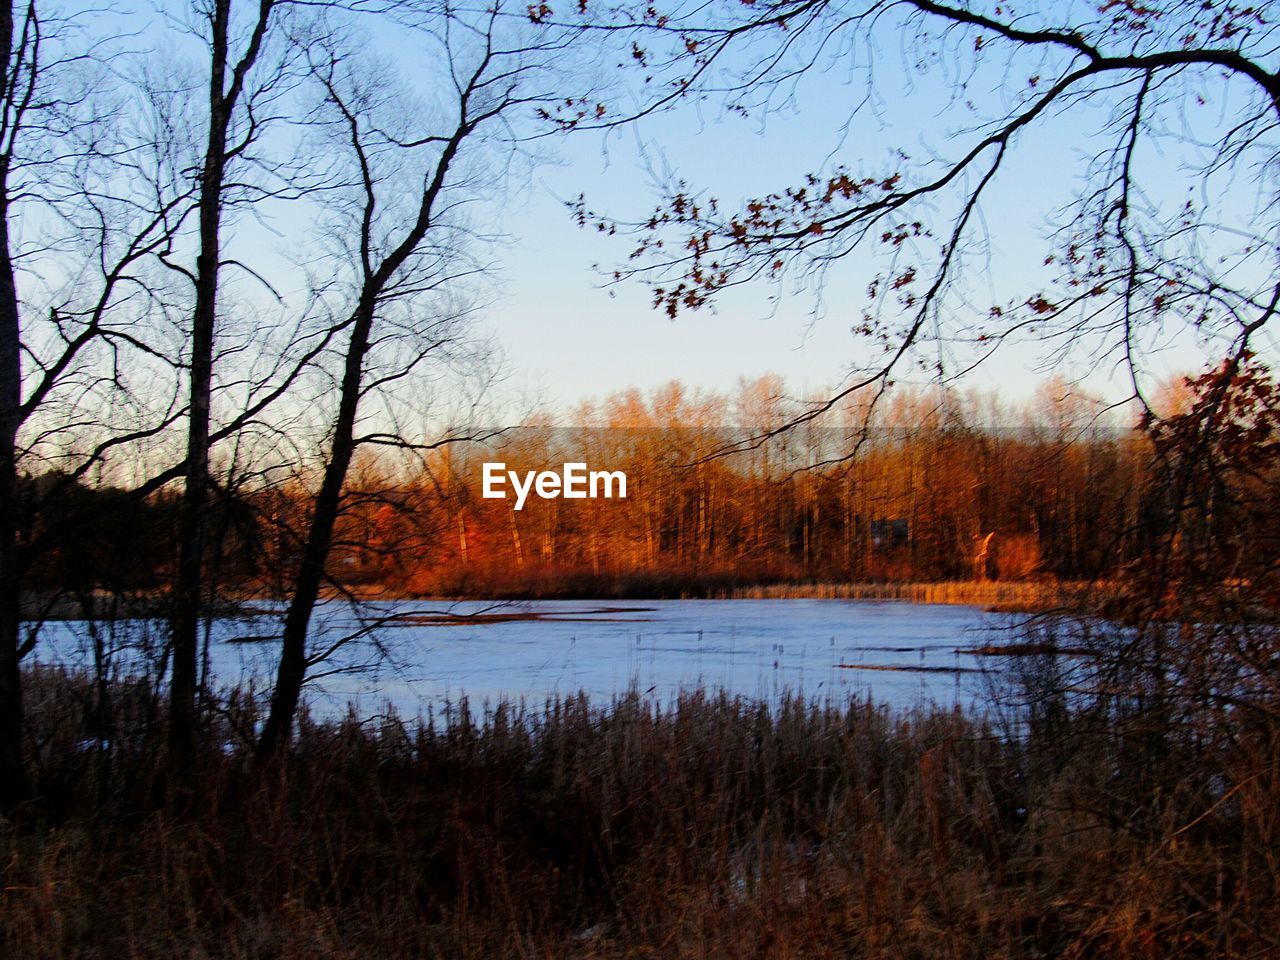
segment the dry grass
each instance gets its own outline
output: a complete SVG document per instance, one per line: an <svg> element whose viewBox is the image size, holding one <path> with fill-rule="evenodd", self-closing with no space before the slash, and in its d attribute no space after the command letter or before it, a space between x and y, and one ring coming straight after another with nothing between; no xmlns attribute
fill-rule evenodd
<svg viewBox="0 0 1280 960"><path fill-rule="evenodd" d="M896 600L916 603L973 605L995 610L1036 612L1056 608L1081 609L1085 597L1096 596L1099 585L1040 580L1032 581L992 581L971 580L934 582L811 582L767 585L736 589L725 595L735 599L780 599L803 598L870 600Z"/></svg>
<svg viewBox="0 0 1280 960"><path fill-rule="evenodd" d="M630 695L600 708L574 698L527 710L505 704L474 719L465 706L419 724L304 723L284 767L255 782L234 733L252 721L253 704L229 701L210 725L198 802L181 818L154 801L156 760L146 687L117 691L111 747L85 746L100 713L93 692L77 677L50 673L32 680L42 804L40 815L0 832L0 955L13 958L800 958L1266 957L1280 955L1277 738L1223 716L1202 723L1233 724L1233 750L1209 726L1156 730L1113 712L1087 715L1042 706L1018 718L1019 736L950 710L897 715L863 702L827 708L792 700L771 708L741 700L694 694L662 709Z"/></svg>
<svg viewBox="0 0 1280 960"><path fill-rule="evenodd" d="M462 599L659 599L706 598L729 599L816 599L899 600L917 603L974 605L1002 611L1039 612L1044 610L1093 608L1115 590L1107 584L1059 581L1054 579L860 582L816 580L801 569L773 565L690 568L670 567L649 569L603 570L535 566L518 570L480 567L465 570L435 571L416 580L410 590L385 589L379 595L396 596L404 594Z"/></svg>

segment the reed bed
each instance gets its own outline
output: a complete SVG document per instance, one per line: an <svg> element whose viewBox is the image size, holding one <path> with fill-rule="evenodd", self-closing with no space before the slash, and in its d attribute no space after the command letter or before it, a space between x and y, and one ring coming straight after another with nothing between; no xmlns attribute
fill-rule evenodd
<svg viewBox="0 0 1280 960"><path fill-rule="evenodd" d="M248 772L247 738L257 717L252 697L234 694L210 712L196 794L181 816L157 797L158 731L143 683L114 690L111 738L103 738L101 689L64 672L33 677L34 760L42 796L39 812L0 829L0 955L11 958L807 958L1264 957L1280 955L1277 743L1256 732L1224 752L1206 727L1163 729L1040 707L1018 717L1019 735L1008 734L1007 717L930 709L898 714L865 701L821 705L792 698L772 706L703 692L657 705L633 693L599 705L578 696L531 706L503 702L475 712L465 702L428 717L321 723L304 718L284 763L257 777Z"/></svg>
<svg viewBox="0 0 1280 960"><path fill-rule="evenodd" d="M817 580L800 570L764 567L747 569L727 568L606 571L542 568L521 571L518 575L496 570L476 570L463 579L440 579L419 586L418 595L463 599L487 598L496 599L823 599L896 600L918 603L972 605L1001 611L1032 612L1091 609L1116 592L1114 585L1051 579L1023 580L962 580L930 582Z"/></svg>
<svg viewBox="0 0 1280 960"><path fill-rule="evenodd" d="M1097 592L1097 585L1071 582L1045 581L974 581L915 582L818 582L784 583L738 588L723 594L731 599L781 599L804 598L864 600L892 600L916 603L970 605L1002 610L1039 611L1055 608L1078 607L1080 598Z"/></svg>

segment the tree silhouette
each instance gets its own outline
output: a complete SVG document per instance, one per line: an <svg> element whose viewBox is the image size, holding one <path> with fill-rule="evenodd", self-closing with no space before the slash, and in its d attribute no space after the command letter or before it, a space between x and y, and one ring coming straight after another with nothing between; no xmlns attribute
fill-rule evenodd
<svg viewBox="0 0 1280 960"><path fill-rule="evenodd" d="M1013 337L1037 337L1054 351L1074 344L1088 351L1091 364L1114 363L1130 370L1135 395L1143 399L1151 354L1177 332L1210 341L1209 352L1239 358L1280 306L1276 266L1276 158L1280 87L1275 51L1280 28L1261 5L1115 1L1100 3L947 3L930 0L777 0L713 5L653 5L627 23L652 31L634 49L655 105L681 99L717 99L732 111L762 115L804 95L848 98L848 121L836 158L863 153L857 160L831 163L798 182L739 204L720 201L713 190L675 181L649 219L624 222L577 203L580 222L637 238L631 259L615 276L649 283L656 305L671 315L705 306L729 288L755 280L821 283L834 270L874 264L854 332L862 341L853 355L875 358L858 366L841 390L801 415L818 417L851 393L884 384L917 362L944 378L980 362ZM1057 164L1044 188L1068 187L1068 212L1044 238L1041 272L1029 271L1007 295L981 294L997 229L984 218L984 207L1001 199L1010 208L1028 208L1025 181L1008 173L1021 147L1037 135L1056 145ZM886 85L920 84L923 129ZM885 127L891 142L881 158L865 156L859 132ZM899 53L903 62L898 73L884 65Z"/></svg>

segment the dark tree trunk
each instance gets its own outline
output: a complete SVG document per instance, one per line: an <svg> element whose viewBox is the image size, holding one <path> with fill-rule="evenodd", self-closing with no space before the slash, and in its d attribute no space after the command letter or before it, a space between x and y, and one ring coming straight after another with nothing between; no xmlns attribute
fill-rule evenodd
<svg viewBox="0 0 1280 960"><path fill-rule="evenodd" d="M17 440L21 398L20 314L9 238L9 156L0 156L0 809L12 810L29 797L30 787L23 756L24 726L21 678L19 669L20 583L18 563ZM13 73L10 63L13 49L14 20L12 3L0 3L0 58L5 74L0 83L5 85ZM0 90L0 98L7 98L8 90Z"/></svg>
<svg viewBox="0 0 1280 960"><path fill-rule="evenodd" d="M345 360L331 453L318 494L283 631L281 656L270 712L256 748L256 762L260 768L270 761L287 740L307 669L306 638L323 579L347 473L357 444L355 432L359 403L363 390L364 365L379 303L393 277L418 248L432 224L433 211L451 165L464 139L474 130L475 123L467 118L467 98L473 93L487 63L487 58L462 96L460 122L445 145L429 182L425 185L416 219L398 245L374 268L370 258L372 213L374 203L373 184L364 166L367 204L361 238L364 275L360 296L352 316L352 333Z"/></svg>
<svg viewBox="0 0 1280 960"><path fill-rule="evenodd" d="M20 588L17 558L18 524L16 442L21 383L20 322L14 273L9 251L7 199L0 199L0 809L11 809L28 797L29 788L23 757L24 724L19 666ZM0 198L7 198L7 162L0 158Z"/></svg>
<svg viewBox="0 0 1280 960"><path fill-rule="evenodd" d="M339 513L342 490L355 448L354 432L364 364L374 317L374 299L369 297L359 306L345 362L340 401L331 453L317 497L284 626L281 656L269 715L257 745L257 757L260 763L272 757L287 738L306 674L306 639L310 622L323 580L334 528Z"/></svg>
<svg viewBox="0 0 1280 960"><path fill-rule="evenodd" d="M203 583L202 572L208 521L207 509L211 389L219 271L222 189L226 157L227 117L224 97L230 0L217 0L213 17L212 55L209 88L209 133L200 186L199 209L199 248L195 278L195 303L192 320L187 451L178 564L172 623L172 681L170 695L170 747L172 760L179 775L189 770L193 758L195 737L195 700Z"/></svg>
<svg viewBox="0 0 1280 960"><path fill-rule="evenodd" d="M192 316L189 417L179 554L171 625L173 666L170 699L169 747L175 774L184 782L194 760L200 624L203 616L204 562L208 532L208 504L212 381L221 249L220 236L231 116L244 89L246 76L261 48L274 0L259 0L258 21L244 55L229 72L228 65L232 0L216 0L211 17L208 137L202 172L198 205L199 248L195 276L195 303Z"/></svg>

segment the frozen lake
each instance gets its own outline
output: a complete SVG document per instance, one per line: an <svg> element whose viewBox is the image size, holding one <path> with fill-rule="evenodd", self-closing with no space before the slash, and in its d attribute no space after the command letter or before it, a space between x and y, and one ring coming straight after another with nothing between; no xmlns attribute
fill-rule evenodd
<svg viewBox="0 0 1280 960"><path fill-rule="evenodd" d="M328 661L314 666L307 699L316 714L331 714L353 703L360 716L374 716L389 705L408 717L467 695L474 709L503 697L539 704L547 697L584 692L598 702L631 688L662 701L697 686L768 700L788 691L821 700L866 696L898 707L930 702L969 705L989 689L993 659L965 651L999 639L1010 620L972 607L881 601L774 599L766 600L555 601L509 603L412 601L321 605L312 639L314 652L338 646ZM215 685L252 683L259 691L270 685L277 648L278 614L265 608L261 616L216 620L208 637L209 666ZM89 623L47 623L37 649L39 661L86 662L93 638ZM122 665L137 657L138 646L157 648L164 635L162 623L133 621L107 625L98 638Z"/></svg>

